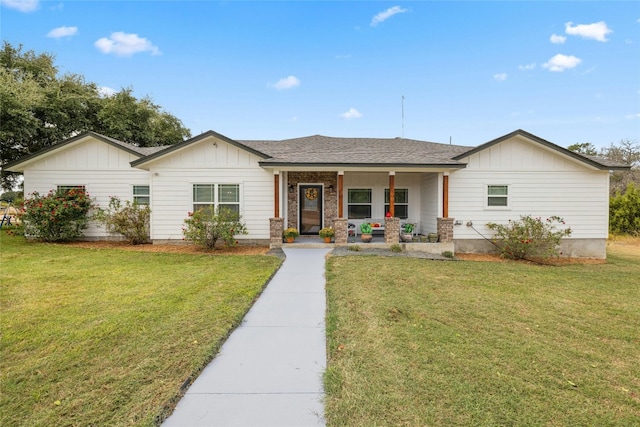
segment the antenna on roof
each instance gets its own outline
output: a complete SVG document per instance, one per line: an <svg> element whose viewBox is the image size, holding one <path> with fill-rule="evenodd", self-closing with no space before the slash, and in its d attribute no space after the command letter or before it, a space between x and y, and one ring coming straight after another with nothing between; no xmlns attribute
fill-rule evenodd
<svg viewBox="0 0 640 427"><path fill-rule="evenodd" d="M405 99L404 95L401 96L402 104L402 124L402 138L404 138L404 99Z"/></svg>

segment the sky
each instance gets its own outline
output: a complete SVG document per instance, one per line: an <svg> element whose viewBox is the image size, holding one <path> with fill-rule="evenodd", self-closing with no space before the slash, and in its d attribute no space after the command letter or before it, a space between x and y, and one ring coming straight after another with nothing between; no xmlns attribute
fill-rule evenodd
<svg viewBox="0 0 640 427"><path fill-rule="evenodd" d="M634 1L244 1L84 1L0 0L0 35L3 41L37 52L53 54L60 73L78 74L101 87L105 95L129 87L137 98L147 97L181 120L194 136L211 129L235 140L278 140L319 134L336 137L407 138L475 147L520 128L561 146L589 142L599 148L625 140L640 141L640 2Z"/></svg>

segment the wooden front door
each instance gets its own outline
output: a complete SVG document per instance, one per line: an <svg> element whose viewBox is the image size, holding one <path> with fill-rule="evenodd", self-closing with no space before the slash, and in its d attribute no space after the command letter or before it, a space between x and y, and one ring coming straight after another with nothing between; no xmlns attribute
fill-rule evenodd
<svg viewBox="0 0 640 427"><path fill-rule="evenodd" d="M322 203L323 197L321 185L299 185L299 207L300 229L300 234L305 235L310 235L317 234L322 227L323 219L323 208Z"/></svg>

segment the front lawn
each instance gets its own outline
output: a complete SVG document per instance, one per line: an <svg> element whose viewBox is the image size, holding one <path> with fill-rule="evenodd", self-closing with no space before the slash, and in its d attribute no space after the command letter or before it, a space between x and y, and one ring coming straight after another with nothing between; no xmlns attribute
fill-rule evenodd
<svg viewBox="0 0 640 427"><path fill-rule="evenodd" d="M450 262L368 256L331 258L328 262L328 369L325 375L327 423L332 426L636 426L640 424L640 252L630 246L622 250L610 251L608 261L602 264L572 264L553 267L517 262Z"/></svg>
<svg viewBox="0 0 640 427"><path fill-rule="evenodd" d="M260 255L251 256L134 252L117 249L88 249L55 244L26 243L23 238L7 236L3 231L1 235L1 281L0 426L153 426L175 400L182 384L210 361L230 332L240 321L281 261L275 257Z"/></svg>

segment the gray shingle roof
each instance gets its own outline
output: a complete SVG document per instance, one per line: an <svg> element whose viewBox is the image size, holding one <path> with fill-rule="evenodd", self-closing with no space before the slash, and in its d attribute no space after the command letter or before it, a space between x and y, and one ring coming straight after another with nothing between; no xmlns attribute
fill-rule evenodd
<svg viewBox="0 0 640 427"><path fill-rule="evenodd" d="M400 138L343 138L316 135L306 137L275 141L261 141L251 140L238 142L255 150L268 154L270 158L260 162L264 164L315 164L338 165L438 165L463 166L464 164L452 158L459 154L469 150L473 147L466 147Z"/></svg>

